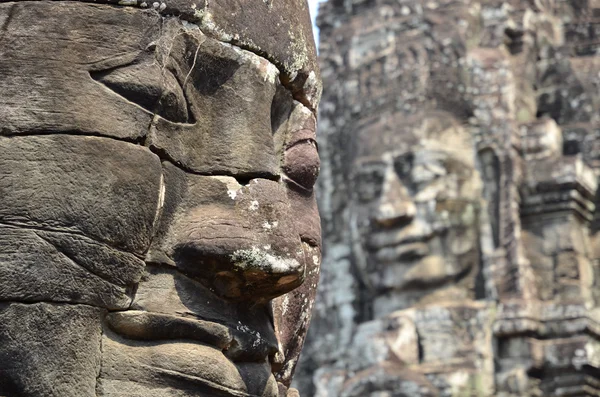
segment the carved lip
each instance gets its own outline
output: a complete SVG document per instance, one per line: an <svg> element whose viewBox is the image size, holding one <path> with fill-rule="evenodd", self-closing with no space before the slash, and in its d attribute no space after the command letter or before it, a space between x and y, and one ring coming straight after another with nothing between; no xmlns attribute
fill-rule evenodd
<svg viewBox="0 0 600 397"><path fill-rule="evenodd" d="M107 315L106 319L111 329L127 339L131 339L152 342L158 341L171 343L195 341L206 347L214 348L215 353L220 351L221 354L211 355L222 366L250 365L252 369L248 371L245 377L237 380L243 384L251 383L248 378L266 379L273 376L270 369L269 361L278 350L269 339L275 338L274 334L261 336L261 334L245 326L230 327L214 322L161 313L133 310L120 312L112 312ZM215 395L222 396L247 397L260 397L246 390L234 389L225 382L218 382L213 378L209 380L200 371L179 374L190 383L201 383L204 387L213 388ZM271 395L261 392L261 396Z"/></svg>
<svg viewBox="0 0 600 397"><path fill-rule="evenodd" d="M410 261L419 259L428 255L430 251L427 243L423 242L406 242L398 245L381 248L375 251L375 256L378 261L386 263L389 262L394 262L399 260L406 261Z"/></svg>
<svg viewBox="0 0 600 397"><path fill-rule="evenodd" d="M376 232L369 236L367 242L367 248L371 251L377 252L378 251L390 248L397 248L403 246L418 244L425 244L436 235L432 232L424 234L411 234L405 233L401 230L398 231L386 231Z"/></svg>
<svg viewBox="0 0 600 397"><path fill-rule="evenodd" d="M220 324L166 314L134 310L115 312L109 313L106 317L109 326L117 333L130 339L143 340L164 340L189 339L208 344L221 349L225 349L233 343L233 336L228 328Z"/></svg>
<svg viewBox="0 0 600 397"><path fill-rule="evenodd" d="M240 323L236 327L231 327L217 323L188 317L184 317L161 313L133 310L109 313L106 318L108 323L113 330L119 334L130 339L155 341L160 340L176 340L187 339L207 344L220 349L231 361L263 361L268 359L278 351L275 335L263 335L247 326Z"/></svg>

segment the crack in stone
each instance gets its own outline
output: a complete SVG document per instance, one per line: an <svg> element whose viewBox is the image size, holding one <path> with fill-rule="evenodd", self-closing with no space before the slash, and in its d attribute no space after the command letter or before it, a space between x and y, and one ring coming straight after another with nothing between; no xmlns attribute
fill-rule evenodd
<svg viewBox="0 0 600 397"><path fill-rule="evenodd" d="M104 345L103 347L104 328L102 325L100 328L99 353L99 358L100 362L98 368L98 373L96 377L96 381L95 388L94 388L96 396L98 396L98 392L99 384L101 380L102 370L104 362L103 359L103 351Z"/></svg>
<svg viewBox="0 0 600 397"><path fill-rule="evenodd" d="M183 171L189 174L201 176L224 176L231 177L237 180L240 185L246 185L250 179L265 179L279 182L281 178L280 175L270 174L263 172L241 172L241 173L222 171L216 172L205 172L192 170L168 155L166 151L147 144L147 135L136 139L131 139L106 135L99 133L80 133L73 131L71 132L46 132L4 135L0 134L0 139L5 138L47 136L56 136L61 135L79 137L94 137L114 140L139 146L146 147L163 162L168 162ZM52 231L65 232L83 235L81 232L76 232L66 229L53 229L49 228L44 230ZM6 226L21 226L16 224L5 223Z"/></svg>
<svg viewBox="0 0 600 397"><path fill-rule="evenodd" d="M142 260L144 259L145 255L139 254L133 252L125 251L123 249L116 247L110 245L92 238L80 231L76 231L68 229L55 228L44 226L32 225L15 222L16 223L7 222L7 220L0 222L0 228L3 227L18 229L29 230L34 232L37 231L54 233L58 233L69 234L85 238L90 240L94 243L102 245L110 249L113 249L124 254L129 254L134 256Z"/></svg>
<svg viewBox="0 0 600 397"><path fill-rule="evenodd" d="M122 311L126 309L108 309L105 307L95 305L87 303L75 302L60 300L51 301L49 300L24 300L8 299L6 300L0 299L0 310L4 306L11 304L15 304L32 305L44 303L49 304L60 306L66 305L75 306L85 306L105 310L109 312L116 311Z"/></svg>
<svg viewBox="0 0 600 397"><path fill-rule="evenodd" d="M53 243L49 240L34 231L35 235L50 246L54 248L64 259L80 268L94 276L118 288L123 288L126 292L131 286L129 285L121 285L110 279L110 277L105 275L100 274L88 267L80 263L76 260L63 249Z"/></svg>
<svg viewBox="0 0 600 397"><path fill-rule="evenodd" d="M83 133L76 130L55 132L56 131L44 131L28 133L10 133L8 134L1 130L0 131L0 139L5 138L13 138L37 136L56 136L63 135L67 136L86 137L92 137L112 139L117 141L134 144L142 146L145 140L145 136L141 137L134 138L120 137L115 136L107 135L100 133L87 132ZM148 115L151 116L150 112Z"/></svg>
<svg viewBox="0 0 600 397"><path fill-rule="evenodd" d="M265 173L267 172L230 172L225 170L214 172L204 172L191 169L169 155L166 150L157 147L151 144L147 146L152 153L153 153L163 162L167 162L188 174L200 176L225 177L233 177L239 184L243 186L248 184L250 180L257 179L264 179L279 182L281 178L280 175ZM153 128L151 124L150 129Z"/></svg>

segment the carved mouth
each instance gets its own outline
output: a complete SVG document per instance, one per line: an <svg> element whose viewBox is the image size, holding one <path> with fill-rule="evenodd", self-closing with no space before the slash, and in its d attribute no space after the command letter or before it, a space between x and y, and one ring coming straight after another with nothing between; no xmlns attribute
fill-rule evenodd
<svg viewBox="0 0 600 397"><path fill-rule="evenodd" d="M271 372L270 358L277 352L274 335L263 335L240 323L235 328L213 322L166 314L132 310L128 311L109 313L106 318L110 328L122 337L147 342L146 348L151 350L151 362L144 365L153 367L160 378L177 378L176 387L201 387L216 396L255 397L277 395L277 384Z"/></svg>
<svg viewBox="0 0 600 397"><path fill-rule="evenodd" d="M421 242L408 242L382 248L375 251L375 257L378 262L387 263L399 261L412 261L417 260L428 255L430 251L427 243Z"/></svg>
<svg viewBox="0 0 600 397"><path fill-rule="evenodd" d="M429 231L426 233L410 233L410 231L405 229L401 229L397 230L372 232L366 239L366 246L369 251L375 252L386 249L417 244L427 244L435 235L434 231Z"/></svg>
<svg viewBox="0 0 600 397"><path fill-rule="evenodd" d="M381 249L416 243L426 243L440 232L429 229L425 230L415 230L409 227L405 227L393 230L371 230L369 234L365 236L366 246L369 251L377 251Z"/></svg>

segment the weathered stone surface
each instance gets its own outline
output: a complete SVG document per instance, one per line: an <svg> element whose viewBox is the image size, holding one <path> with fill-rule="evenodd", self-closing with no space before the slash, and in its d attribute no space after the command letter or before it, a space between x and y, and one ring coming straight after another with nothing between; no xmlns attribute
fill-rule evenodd
<svg viewBox="0 0 600 397"><path fill-rule="evenodd" d="M152 235L159 201L161 178L160 160L146 148L106 138L72 136L59 134L44 136L0 137L0 149L3 154L0 160L2 175L0 182L0 193L3 205L0 209L0 222L4 224L84 235L115 248L141 255L148 249Z"/></svg>
<svg viewBox="0 0 600 397"><path fill-rule="evenodd" d="M205 0L166 0L162 2L151 2L140 0L72 0L95 3L137 7L147 11L145 14L130 12L127 7L119 24L115 18L99 19L99 27L107 23L103 34L107 41L97 41L104 50L111 49L118 53L116 46L107 47L102 44L123 39L124 43L114 43L126 47L128 43L135 43L137 33L128 36L127 24L140 26L140 17L160 20L159 15L174 16L199 26L204 33L220 41L234 45L264 56L281 70L284 76L284 81L296 98L314 111L317 107L322 90L307 2L303 0L287 0L283 2L256 0L249 0L241 4L232 0L209 1ZM63 2L59 5L45 4L43 0L34 6L16 7L16 11L35 11L34 16L24 12L19 15L27 21L32 21L49 7L60 7L62 13L74 15L78 13L83 17L74 23L81 25L90 17L97 18L83 7L82 11L75 11L78 6ZM146 45L152 41L152 35L148 35ZM19 3L8 2L7 8Z"/></svg>
<svg viewBox="0 0 600 397"><path fill-rule="evenodd" d="M320 166L315 134L320 82L306 1L195 2L180 0L152 3L133 1L60 1L0 2L0 90L0 396L200 396L279 397L299 395L289 387L309 323L319 273L320 257L320 223L313 189Z"/></svg>
<svg viewBox="0 0 600 397"><path fill-rule="evenodd" d="M320 109L320 147L323 164L319 198L324 228L323 278L315 306L315 317L296 380L301 394L319 396L596 396L600 389L597 354L598 240L598 111L597 1L559 1L357 1L331 0L322 5L320 15L320 54L325 90Z"/></svg>
<svg viewBox="0 0 600 397"><path fill-rule="evenodd" d="M101 364L101 324L103 310L85 305L53 304L41 303L35 304L2 303L0 307L0 394L7 397L44 396L94 396L97 378Z"/></svg>
<svg viewBox="0 0 600 397"><path fill-rule="evenodd" d="M82 259L70 254L58 244L64 243L68 250L77 249L77 240L70 235L58 235L58 239L53 241L57 237L57 233L2 226L0 254L2 266L0 268L0 301L49 302L74 302L115 309L126 309L131 302L132 284L140 279L143 262L136 258L137 268L129 269L117 261L123 254L115 250L108 250L91 252L91 256ZM119 269L124 276L133 273L136 277L127 284L119 284L103 274L104 270L114 272ZM103 246L89 239L83 246Z"/></svg>
<svg viewBox="0 0 600 397"><path fill-rule="evenodd" d="M1 135L61 133L72 133L92 135L101 135L134 140L145 135L152 117L150 113L130 102L123 101L90 78L90 73L111 68L121 63L134 61L150 43L158 38L161 18L155 13L124 9L119 13L112 7L63 2L36 1L32 2L12 2L0 4L0 22L3 27L3 50L0 56L0 88L3 93L0 103ZM112 114L119 117L106 117Z"/></svg>
<svg viewBox="0 0 600 397"><path fill-rule="evenodd" d="M106 138L62 135L0 137L0 145L3 154L0 159L0 194L2 198L0 220L2 231L0 254L3 259L0 268L0 295L2 300L72 302L123 309L130 303L134 284L139 281L144 264L139 257L148 249L154 228L160 194L161 170L159 159L146 148Z"/></svg>
<svg viewBox="0 0 600 397"><path fill-rule="evenodd" d="M193 20L198 19L200 25L213 35L230 42L266 55L273 62L280 67L285 74L285 81L291 88L296 98L312 109L316 109L321 93L319 70L316 63L316 51L312 35L312 26L309 18L307 2L302 0L290 0L286 2L254 0L244 2L243 6L234 0L222 0L217 2L207 1L203 4L180 0L177 9L186 11L189 6L193 12Z"/></svg>
<svg viewBox="0 0 600 397"><path fill-rule="evenodd" d="M164 32L158 44L159 63L167 70L161 74L173 76L174 87L181 85L184 99L179 105L179 113L189 112L185 120L155 118L150 128L149 137L150 146L164 153L177 164L194 172L206 174L235 174L245 178L272 177L278 173L274 152L270 120L271 107L279 75L277 68L267 60L247 51L220 42L205 36L198 27L183 24L178 20L171 20L163 27ZM143 66L134 71L136 75L143 76L147 73ZM146 68L155 68L155 60L147 62ZM162 94L165 105L170 103Z"/></svg>

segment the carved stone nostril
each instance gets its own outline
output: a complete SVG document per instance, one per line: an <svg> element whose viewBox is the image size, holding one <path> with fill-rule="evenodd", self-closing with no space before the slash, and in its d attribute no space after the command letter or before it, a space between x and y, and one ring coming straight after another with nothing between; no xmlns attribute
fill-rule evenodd
<svg viewBox="0 0 600 397"><path fill-rule="evenodd" d="M278 286L283 286L297 282L297 281L299 277L296 275L287 275L289 276L284 276L280 278L277 282Z"/></svg>
<svg viewBox="0 0 600 397"><path fill-rule="evenodd" d="M376 214L375 219L378 224L382 226L395 226L402 223L409 223L414 217L416 213L416 206L411 202L387 202L381 204L378 208Z"/></svg>
<svg viewBox="0 0 600 397"><path fill-rule="evenodd" d="M242 249L232 249L231 245L217 245L213 240L208 242L191 242L181 243L176 249L174 256L175 263L186 275L203 284L214 293L224 299L238 301L242 300L261 301L266 301L290 291L301 284L304 279L305 264L300 250L293 256L286 252L282 254L272 248L259 248L255 246Z"/></svg>
<svg viewBox="0 0 600 397"><path fill-rule="evenodd" d="M269 361L271 364L271 368L273 372L281 371L279 370L283 369L283 367L285 363L285 356L280 346L277 352L276 352L269 357Z"/></svg>
<svg viewBox="0 0 600 397"><path fill-rule="evenodd" d="M246 281L247 284L252 284L263 281L267 278L267 276L264 272L256 270L250 270L244 273L244 277Z"/></svg>
<svg viewBox="0 0 600 397"><path fill-rule="evenodd" d="M218 294L227 298L236 299L241 297L242 293L242 281L235 273L227 271L221 271L215 275L213 283L214 288Z"/></svg>

